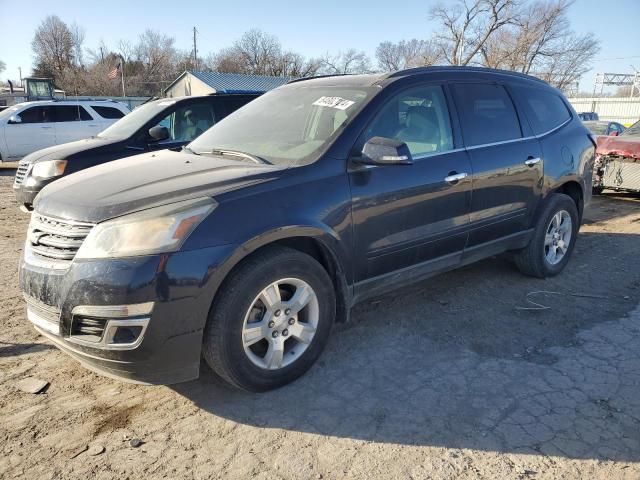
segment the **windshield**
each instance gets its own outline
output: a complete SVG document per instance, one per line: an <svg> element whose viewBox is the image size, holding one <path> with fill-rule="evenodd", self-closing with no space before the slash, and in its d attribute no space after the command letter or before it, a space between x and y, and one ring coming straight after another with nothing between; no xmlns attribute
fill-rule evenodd
<svg viewBox="0 0 640 480"><path fill-rule="evenodd" d="M589 129L591 133L598 135L606 135L607 133L607 124L605 123L588 122L584 122L585 126Z"/></svg>
<svg viewBox="0 0 640 480"><path fill-rule="evenodd" d="M625 136L640 136L640 121L638 121L630 127L620 134L620 135Z"/></svg>
<svg viewBox="0 0 640 480"><path fill-rule="evenodd" d="M11 117L17 111L21 108L20 107L19 105L17 106L9 107L4 110L0 111L0 120Z"/></svg>
<svg viewBox="0 0 640 480"><path fill-rule="evenodd" d="M211 128L190 144L189 148L196 153L207 153L213 150L227 150L246 153L266 160L275 164L306 164L316 160L362 107L379 89L372 87L308 86L302 84L274 90L252 101Z"/></svg>
<svg viewBox="0 0 640 480"><path fill-rule="evenodd" d="M128 138L155 116L164 110L169 106L175 103L175 100L160 100L147 103L135 109L98 134L98 138Z"/></svg>

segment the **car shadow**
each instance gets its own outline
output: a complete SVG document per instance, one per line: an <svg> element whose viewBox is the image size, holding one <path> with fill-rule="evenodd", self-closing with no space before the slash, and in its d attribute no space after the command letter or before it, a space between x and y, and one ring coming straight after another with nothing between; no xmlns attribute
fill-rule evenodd
<svg viewBox="0 0 640 480"><path fill-rule="evenodd" d="M640 235L581 233L572 261L562 275L544 280L520 276L507 255L496 257L357 306L348 324L336 326L328 347L316 365L296 382L273 392L250 394L228 388L203 363L200 379L170 387L211 414L244 424L377 442L599 459L640 460L640 341L640 310L633 319L623 317L635 309L640 295Z"/></svg>
<svg viewBox="0 0 640 480"><path fill-rule="evenodd" d="M52 345L41 343L9 343L0 341L0 358L7 357L12 357L54 349Z"/></svg>

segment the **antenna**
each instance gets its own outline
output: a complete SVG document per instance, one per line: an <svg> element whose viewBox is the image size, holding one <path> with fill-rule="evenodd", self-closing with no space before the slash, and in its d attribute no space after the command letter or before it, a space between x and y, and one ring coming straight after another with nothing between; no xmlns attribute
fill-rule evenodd
<svg viewBox="0 0 640 480"><path fill-rule="evenodd" d="M194 70L196 71L198 70L197 53L197 34L198 32L195 26L193 28L193 52Z"/></svg>

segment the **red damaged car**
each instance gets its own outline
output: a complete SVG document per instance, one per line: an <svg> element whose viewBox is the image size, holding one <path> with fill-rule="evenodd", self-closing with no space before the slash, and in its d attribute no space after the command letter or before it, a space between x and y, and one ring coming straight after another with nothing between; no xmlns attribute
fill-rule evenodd
<svg viewBox="0 0 640 480"><path fill-rule="evenodd" d="M620 191L640 192L640 120L618 136L598 136L593 183L593 194L600 194L605 188Z"/></svg>

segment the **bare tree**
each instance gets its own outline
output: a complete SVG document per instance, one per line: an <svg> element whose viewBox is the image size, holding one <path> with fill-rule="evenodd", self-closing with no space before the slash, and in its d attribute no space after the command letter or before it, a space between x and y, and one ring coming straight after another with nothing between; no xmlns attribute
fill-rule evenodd
<svg viewBox="0 0 640 480"><path fill-rule="evenodd" d="M440 4L433 7L430 12L431 19L439 22L442 26L442 30L438 33L437 38L440 50L445 60L452 65L467 65L472 62L478 53L491 36L505 26L514 22L518 15L516 0L475 0L471 2L464 0L456 0L455 4Z"/></svg>
<svg viewBox="0 0 640 480"><path fill-rule="evenodd" d="M371 63L369 58L364 51L358 51L355 49L349 49L334 55L326 54L322 61L321 72L328 74L354 74L369 73L372 71L371 67Z"/></svg>
<svg viewBox="0 0 640 480"><path fill-rule="evenodd" d="M174 47L175 39L156 30L148 29L140 35L138 42L135 48L136 55L136 59L142 63L146 70L146 74L151 77L166 78L171 78L175 75L173 64L175 59L176 51Z"/></svg>
<svg viewBox="0 0 640 480"><path fill-rule="evenodd" d="M412 39L407 41L403 40L399 42L395 43L387 41L379 44L376 50L376 57L379 69L386 71L395 71L415 67L432 65L438 62L441 56L440 52L433 40L424 40Z"/></svg>
<svg viewBox="0 0 640 480"><path fill-rule="evenodd" d="M32 49L35 56L36 67L41 71L50 73L59 78L63 76L65 71L73 66L75 60L73 34L67 25L58 17L51 15L46 17L36 30L34 38L32 42Z"/></svg>
<svg viewBox="0 0 640 480"><path fill-rule="evenodd" d="M1 74L5 71L6 67L6 66L5 62L0 60L0 74Z"/></svg>
<svg viewBox="0 0 640 480"><path fill-rule="evenodd" d="M71 36L72 40L74 56L75 64L76 67L84 67L84 56L83 51L85 38L86 36L85 29L76 23L74 22L70 27Z"/></svg>
<svg viewBox="0 0 640 480"><path fill-rule="evenodd" d="M508 69L536 75L560 88L565 88L575 83L590 67L590 63L599 51L599 41L589 34L577 35L571 30L567 12L573 0L539 0L529 4L527 8L522 10L516 21L508 27L499 31L481 47L482 63L488 67Z"/></svg>

